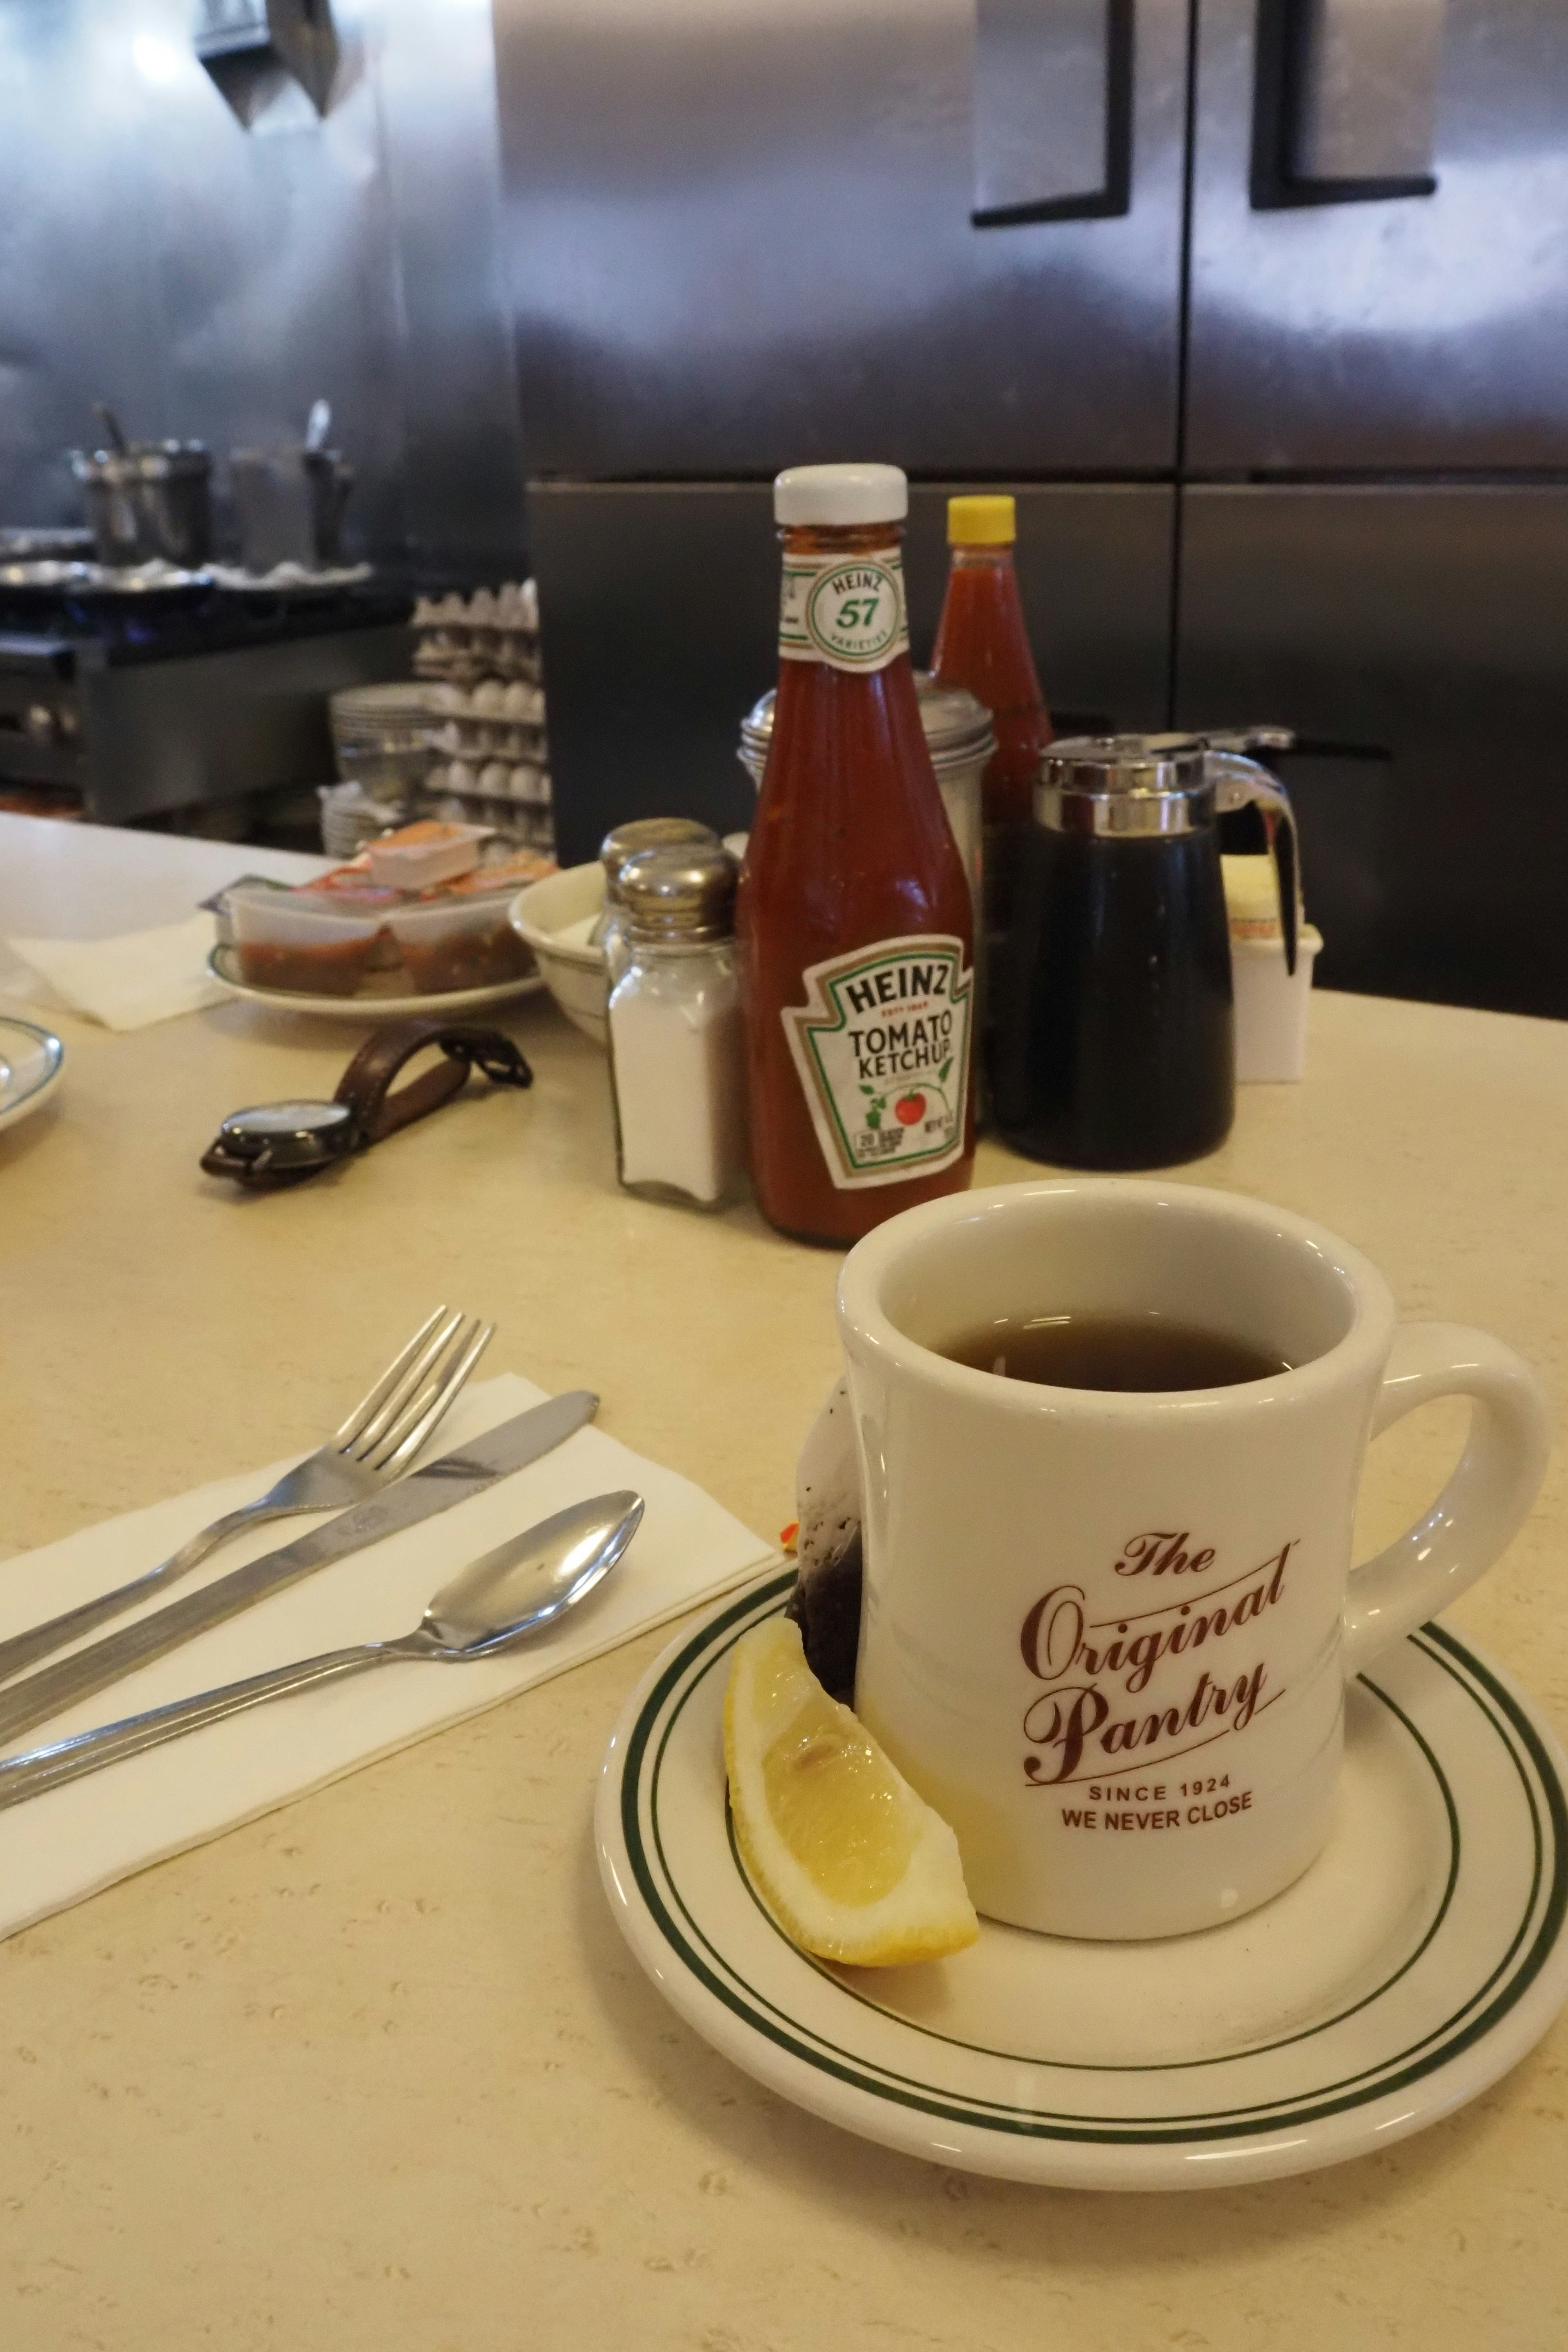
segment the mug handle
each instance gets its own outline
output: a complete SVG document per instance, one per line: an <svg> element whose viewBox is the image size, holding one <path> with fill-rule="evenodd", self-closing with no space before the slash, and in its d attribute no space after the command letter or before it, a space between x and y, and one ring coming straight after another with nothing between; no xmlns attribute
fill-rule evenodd
<svg viewBox="0 0 1568 2352"><path fill-rule="evenodd" d="M1465 1394L1472 1399L1471 1421L1463 1455L1452 1476L1424 1517L1388 1547L1351 1573L1345 1612L1343 1660L1347 1678L1394 1641L1458 1598L1494 1563L1521 1525L1542 1484L1550 1450L1551 1423L1544 1391L1533 1370L1512 1349L1479 1330L1447 1323L1399 1327L1373 1413L1371 1435L1375 1437L1415 1408L1447 1394Z"/></svg>

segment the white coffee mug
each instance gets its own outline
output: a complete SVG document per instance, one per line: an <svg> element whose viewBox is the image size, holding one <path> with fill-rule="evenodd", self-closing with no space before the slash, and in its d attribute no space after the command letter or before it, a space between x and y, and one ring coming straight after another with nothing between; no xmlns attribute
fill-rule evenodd
<svg viewBox="0 0 1568 2352"><path fill-rule="evenodd" d="M900 1769L955 1829L975 1906L996 1919L1073 1937L1136 1938L1186 1933L1245 1914L1297 1879L1326 1843L1342 1752L1344 1682L1383 1649L1463 1592L1505 1549L1537 1493L1550 1448L1546 1401L1531 1368L1497 1339L1455 1325L1399 1325L1388 1286L1366 1258L1328 1232L1283 1210L1211 1190L1152 1181L1072 1178L947 1197L892 1218L853 1248L842 1269L837 1303L863 1472L865 1585L855 1705ZM1148 1394L1048 1386L973 1369L940 1351L988 1324L1065 1315L1163 1318L1263 1350L1293 1370L1226 1387ZM1474 1399L1469 1438L1458 1470L1423 1520L1362 1568L1351 1568L1352 1515L1367 1441L1419 1404L1455 1392Z"/></svg>

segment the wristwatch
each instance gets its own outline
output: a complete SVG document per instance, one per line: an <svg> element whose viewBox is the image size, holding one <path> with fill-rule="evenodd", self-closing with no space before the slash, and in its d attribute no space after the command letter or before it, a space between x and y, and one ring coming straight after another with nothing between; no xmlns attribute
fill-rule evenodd
<svg viewBox="0 0 1568 2352"><path fill-rule="evenodd" d="M461 1091L471 1071L478 1069L495 1085L526 1088L532 1084L531 1069L515 1044L495 1029L423 1017L396 1023L375 1031L352 1059L331 1101L290 1100L240 1109L224 1120L215 1141L201 1157L202 1169L258 1189L288 1186L336 1164L434 1110ZM392 1082L411 1058L432 1047L443 1056L434 1066L391 1093Z"/></svg>

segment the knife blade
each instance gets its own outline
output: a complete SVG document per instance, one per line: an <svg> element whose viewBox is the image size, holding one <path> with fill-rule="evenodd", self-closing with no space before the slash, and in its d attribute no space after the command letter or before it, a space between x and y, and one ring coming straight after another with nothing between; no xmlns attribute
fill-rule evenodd
<svg viewBox="0 0 1568 2352"><path fill-rule="evenodd" d="M340 1513L328 1523L9 1686L0 1696L0 1745L15 1738L321 1567L442 1511L541 1458L595 1417L599 1398L580 1389L523 1412L374 1496Z"/></svg>

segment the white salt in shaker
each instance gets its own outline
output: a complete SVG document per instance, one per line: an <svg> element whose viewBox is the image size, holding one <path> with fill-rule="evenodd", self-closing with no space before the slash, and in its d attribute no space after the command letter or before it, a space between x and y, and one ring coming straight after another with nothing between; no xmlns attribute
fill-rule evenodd
<svg viewBox="0 0 1568 2352"><path fill-rule="evenodd" d="M743 1173L745 1158L744 1084L741 1012L732 930L738 866L722 845L690 842L649 847L625 860L617 877L624 963L608 1002L611 1079L616 1117L618 1175L626 1189L647 1198L715 1209L734 1195Z"/></svg>

